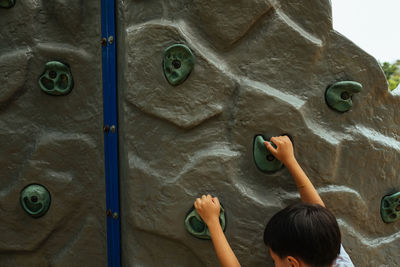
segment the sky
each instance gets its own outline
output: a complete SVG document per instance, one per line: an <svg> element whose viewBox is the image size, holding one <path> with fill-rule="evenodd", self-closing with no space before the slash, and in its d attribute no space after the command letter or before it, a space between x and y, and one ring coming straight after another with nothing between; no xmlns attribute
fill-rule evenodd
<svg viewBox="0 0 400 267"><path fill-rule="evenodd" d="M333 28L352 41L365 51L375 57L378 61L383 62L387 61L392 63L400 58L400 35L397 29L400 22L400 0L331 0L333 17Z"/></svg>

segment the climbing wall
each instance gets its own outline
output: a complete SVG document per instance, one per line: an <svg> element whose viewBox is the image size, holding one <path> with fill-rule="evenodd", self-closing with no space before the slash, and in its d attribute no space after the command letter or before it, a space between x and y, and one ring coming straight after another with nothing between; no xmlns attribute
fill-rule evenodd
<svg viewBox="0 0 400 267"><path fill-rule="evenodd" d="M46 1L23 0L11 1L0 0L0 160L0 266L107 266L103 129L101 66L101 52L100 1L66 1L62 0Z"/></svg>
<svg viewBox="0 0 400 267"><path fill-rule="evenodd" d="M259 135L266 138L287 133L293 139L296 157L317 188L326 204L336 214L343 236L343 243L356 266L399 266L400 227L397 195L390 195L399 191L400 117L398 111L400 97L389 94L383 73L376 60L332 28L331 8L329 0L296 1L292 0L209 0L137 1L118 1L117 21L118 37L118 83L119 97L122 260L124 266L219 266L211 242L191 235L184 226L187 222L192 233L205 231L195 219L185 221L196 197L208 193L218 196L225 208L226 235L243 266L273 266L262 240L265 225L274 213L289 204L300 200L288 169L276 167L270 169L255 165L254 151L260 148L255 143ZM387 223L381 218L381 199L388 194L390 199L383 202L382 214ZM274 161L266 155L264 160Z"/></svg>
<svg viewBox="0 0 400 267"><path fill-rule="evenodd" d="M219 196L224 208L221 218L227 237L243 266L273 266L261 237L266 223L273 214L287 205L300 200L289 172L259 146L260 141L276 135L289 134L294 143L296 156L329 207L337 216L343 235L343 243L356 266L400 266L398 250L400 243L400 187L399 183L400 119L398 112L400 97L389 94L383 73L376 60L332 29L330 0L295 1L291 0L175 0L117 1L117 33L119 118L121 253L123 266L219 266L206 230L192 209L194 199L205 193ZM48 1L26 0L0 0L0 212L0 266L107 266L104 152L101 65L101 13L99 1L58 0Z"/></svg>

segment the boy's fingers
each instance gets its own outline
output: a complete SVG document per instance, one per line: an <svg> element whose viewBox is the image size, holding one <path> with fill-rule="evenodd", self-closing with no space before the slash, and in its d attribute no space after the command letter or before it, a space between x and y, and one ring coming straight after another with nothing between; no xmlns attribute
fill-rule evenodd
<svg viewBox="0 0 400 267"><path fill-rule="evenodd" d="M273 137L269 140L277 146L279 143L279 142L276 137Z"/></svg>
<svg viewBox="0 0 400 267"><path fill-rule="evenodd" d="M202 195L202 199L205 200L207 198L206 195Z"/></svg>
<svg viewBox="0 0 400 267"><path fill-rule="evenodd" d="M264 143L269 151L273 154L275 154L277 152L275 148L267 141L265 142Z"/></svg>
<svg viewBox="0 0 400 267"><path fill-rule="evenodd" d="M216 197L215 197L212 199L215 204L219 206L220 206L220 203L218 198Z"/></svg>
<svg viewBox="0 0 400 267"><path fill-rule="evenodd" d="M264 141L264 145L268 148L272 146L271 145L269 141Z"/></svg>
<svg viewBox="0 0 400 267"><path fill-rule="evenodd" d="M282 143L281 137L272 137L270 140L275 144L277 145Z"/></svg>
<svg viewBox="0 0 400 267"><path fill-rule="evenodd" d="M281 141L284 143L291 143L291 141L289 137L287 136L282 136Z"/></svg>
<svg viewBox="0 0 400 267"><path fill-rule="evenodd" d="M212 199L211 195L209 193L207 196L207 199Z"/></svg>
<svg viewBox="0 0 400 267"><path fill-rule="evenodd" d="M201 203L201 199L199 198L198 197L194 203L194 207L197 209L198 209Z"/></svg>

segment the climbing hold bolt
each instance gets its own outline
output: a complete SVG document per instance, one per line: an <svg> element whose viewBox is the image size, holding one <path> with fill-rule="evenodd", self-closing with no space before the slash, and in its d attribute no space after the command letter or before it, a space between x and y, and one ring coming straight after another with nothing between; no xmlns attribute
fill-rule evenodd
<svg viewBox="0 0 400 267"><path fill-rule="evenodd" d="M260 171L267 172L274 172L279 170L283 166L282 162L281 162L273 156L271 152L267 149L264 143L264 141L266 141L262 135L256 135L253 142L253 153L254 161L257 167ZM276 145L271 142L270 143L274 146Z"/></svg>
<svg viewBox="0 0 400 267"><path fill-rule="evenodd" d="M381 216L384 222L386 223L390 223L396 221L400 219L400 192L397 192L397 193L383 197L381 203Z"/></svg>
<svg viewBox="0 0 400 267"><path fill-rule="evenodd" d="M194 64L194 56L190 49L186 46L182 44L176 44L167 48L164 52L163 65L164 73L166 78L170 84L175 86L180 84L184 82L192 71Z"/></svg>
<svg viewBox="0 0 400 267"><path fill-rule="evenodd" d="M353 94L361 92L362 86L360 83L353 81L341 81L334 84L328 87L325 93L325 98L327 103L331 108L336 110L340 112L345 112L349 110L352 106L352 98Z"/></svg>
<svg viewBox="0 0 400 267"><path fill-rule="evenodd" d="M197 212L194 207L192 207L185 219L185 226L188 232L194 236L200 239L211 239L210 233L208 228ZM220 223L223 230L224 231L225 231L226 225L226 221L224 208L221 206L219 220Z"/></svg>
<svg viewBox="0 0 400 267"><path fill-rule="evenodd" d="M0 0L0 7L3 8L10 8L14 6L15 4L15 0Z"/></svg>
<svg viewBox="0 0 400 267"><path fill-rule="evenodd" d="M65 95L69 93L72 89L73 85L73 78L70 70L68 66L60 62L56 61L51 61L46 64L44 73L40 76L39 81L39 85L42 91L48 94L55 95Z"/></svg>
<svg viewBox="0 0 400 267"><path fill-rule="evenodd" d="M43 186L38 184L32 184L27 186L21 191L20 198L20 202L23 209L32 217L37 218L43 216L48 210L50 206L51 198L50 194L47 189Z"/></svg>

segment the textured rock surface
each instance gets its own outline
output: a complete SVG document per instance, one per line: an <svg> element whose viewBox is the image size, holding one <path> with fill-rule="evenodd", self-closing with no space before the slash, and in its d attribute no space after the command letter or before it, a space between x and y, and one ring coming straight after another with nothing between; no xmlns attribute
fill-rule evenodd
<svg viewBox="0 0 400 267"><path fill-rule="evenodd" d="M93 1L85 2L75 1L18 1L12 9L0 9L0 148L0 210L2 215L0 219L0 266L106 266L107 259L106 242L104 157L103 153L101 67L101 54L99 42L100 30L100 3ZM70 95L57 97L48 95L39 90L38 80L48 60L58 60L69 64L76 84ZM44 216L36 219L30 217L22 208L19 202L20 192L27 184L38 183L44 185L51 194L51 207Z"/></svg>
<svg viewBox="0 0 400 267"><path fill-rule="evenodd" d="M272 266L261 237L268 218L287 204L300 201L295 186L286 168L270 174L259 172L252 158L253 137L259 134L267 136L289 133L294 141L296 155L328 206L337 216L343 235L344 245L357 266L399 266L400 222L385 225L380 218L380 204L382 196L399 190L400 117L398 113L400 97L389 94L384 76L377 61L332 29L330 0L285 0L195 1L134 0L117 2L118 85L119 99L122 266L219 266L211 242L194 238L184 229L184 219L195 198L205 193L218 195L226 210L227 220L226 234L243 266ZM64 0L46 1L18 1L12 9L0 9L0 179L0 233L0 266L106 266L105 187L103 151L100 35L100 3L93 1ZM175 43L186 44L195 55L195 65L187 80L178 86L171 86L164 77L162 63L164 49ZM49 59L69 63L75 84L70 94L58 97L47 95L40 90L37 81ZM52 203L46 215L38 219L31 218L20 208L19 192L30 183L42 183L52 194ZM324 93L329 85L344 80L361 82L363 90L353 98L353 109L342 114L331 109L325 104Z"/></svg>
<svg viewBox="0 0 400 267"><path fill-rule="evenodd" d="M331 9L329 0L296 1L262 0L240 1L121 1L118 6L119 76L119 96L121 183L122 233L122 261L127 266L158 266L157 258L165 258L169 266L218 266L211 242L195 239L185 231L183 221L195 198L204 193L218 194L226 209L228 223L226 233L243 266L264 266L270 262L262 240L262 234L266 223L273 214L287 204L299 201L295 186L287 170L283 169L272 175L258 171L252 159L252 144L255 134L276 135L287 133L293 137L296 156L318 189L329 208L336 214L342 230L344 245L357 266L395 266L400 264L400 258L396 250L400 244L400 222L386 224L382 222L379 211L381 198L392 191L400 189L399 181L400 117L396 111L400 98L389 94L384 76L376 60L332 29ZM182 43L190 47L196 58L194 69L188 79L181 85L174 87L170 86L163 75L162 54L165 48L175 43ZM362 92L353 97L353 107L349 112L341 114L329 108L325 103L324 94L327 86L342 80L357 81L363 85Z"/></svg>

